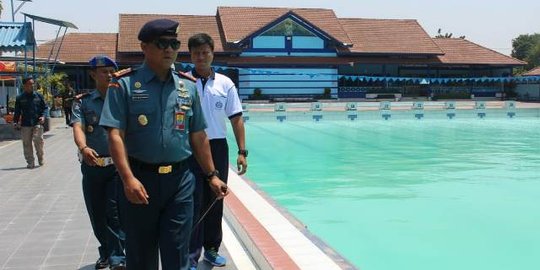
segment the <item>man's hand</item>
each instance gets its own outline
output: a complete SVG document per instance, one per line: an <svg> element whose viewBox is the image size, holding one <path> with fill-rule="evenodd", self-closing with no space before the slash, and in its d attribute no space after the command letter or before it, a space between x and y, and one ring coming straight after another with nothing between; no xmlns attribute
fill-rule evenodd
<svg viewBox="0 0 540 270"><path fill-rule="evenodd" d="M218 199L221 199L228 195L229 193L227 185L219 178L216 175L209 180L209 183L210 187L215 194Z"/></svg>
<svg viewBox="0 0 540 270"><path fill-rule="evenodd" d="M144 187L140 181L136 178L134 177L132 178L126 179L123 181L124 189L125 194L128 201L134 204L146 204L146 205L150 202L148 201L149 197Z"/></svg>
<svg viewBox="0 0 540 270"><path fill-rule="evenodd" d="M87 165L92 166L96 166L97 164L97 159L99 156L97 152L93 149L89 147L86 147L82 149L81 153L83 157L83 160Z"/></svg>
<svg viewBox="0 0 540 270"><path fill-rule="evenodd" d="M241 175L245 174L247 170L247 160L245 156L243 155L238 155L237 162L237 164L238 174Z"/></svg>
<svg viewBox="0 0 540 270"><path fill-rule="evenodd" d="M21 126L17 123L13 123L13 125L14 129L19 130L21 129Z"/></svg>
<svg viewBox="0 0 540 270"><path fill-rule="evenodd" d="M39 124L44 124L45 120L46 119L42 116L38 118L38 120Z"/></svg>

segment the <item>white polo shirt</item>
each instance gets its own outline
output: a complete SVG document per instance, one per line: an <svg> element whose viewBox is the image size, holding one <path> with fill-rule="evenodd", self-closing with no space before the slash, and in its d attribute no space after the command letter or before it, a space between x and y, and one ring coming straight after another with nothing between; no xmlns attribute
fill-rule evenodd
<svg viewBox="0 0 540 270"><path fill-rule="evenodd" d="M231 79L224 75L219 73L213 72L213 76L209 77L203 89L201 78L197 78L197 89L201 102L202 109L208 126L205 130L209 139L219 139L226 138L226 120L233 116L242 112L242 106L235 86ZM189 75L194 75L191 71Z"/></svg>

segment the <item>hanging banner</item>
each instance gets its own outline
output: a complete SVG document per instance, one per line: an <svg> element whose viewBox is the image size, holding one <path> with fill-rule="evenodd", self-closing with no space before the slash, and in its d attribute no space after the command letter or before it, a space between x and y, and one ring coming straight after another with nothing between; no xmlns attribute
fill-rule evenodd
<svg viewBox="0 0 540 270"><path fill-rule="evenodd" d="M17 67L16 62L10 62L0 61L0 72L15 72L17 71Z"/></svg>

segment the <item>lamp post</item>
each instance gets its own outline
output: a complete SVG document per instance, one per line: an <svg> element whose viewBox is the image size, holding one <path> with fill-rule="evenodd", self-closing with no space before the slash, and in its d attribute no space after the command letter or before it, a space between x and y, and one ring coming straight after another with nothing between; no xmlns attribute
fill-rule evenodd
<svg viewBox="0 0 540 270"><path fill-rule="evenodd" d="M12 18L12 22L15 22L15 15L26 2L30 2L33 0L16 0L21 2L17 8L15 10L14 7L14 0L11 0L11 8Z"/></svg>

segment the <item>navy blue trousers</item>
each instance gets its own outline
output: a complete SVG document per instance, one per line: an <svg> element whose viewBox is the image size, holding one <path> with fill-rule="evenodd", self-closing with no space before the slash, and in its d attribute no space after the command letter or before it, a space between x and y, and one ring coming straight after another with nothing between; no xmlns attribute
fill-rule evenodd
<svg viewBox="0 0 540 270"><path fill-rule="evenodd" d="M191 235L190 246L190 259L193 264L198 261L202 251L202 246L206 250L213 248L217 251L221 245L222 239L222 227L223 205L223 200L218 200L198 225L194 227ZM190 165L196 177L196 182L194 194L194 225L209 208L216 198L214 192L211 190L205 175L197 162L193 159ZM212 156L215 168L220 171L220 179L227 183L229 165L228 146L226 139L212 139L210 142Z"/></svg>
<svg viewBox="0 0 540 270"><path fill-rule="evenodd" d="M126 248L127 269L132 270L158 270L158 251L160 252L162 269L167 270L189 269L188 251L190 231L192 226L194 177L187 165L187 161L167 174L158 174L158 170L150 170L143 165L130 160L131 169L135 176L144 186L149 196L149 205L143 205L133 204L127 201L126 197L122 195L122 209L125 214Z"/></svg>
<svg viewBox="0 0 540 270"><path fill-rule="evenodd" d="M114 166L102 167L96 167L88 166L83 162L81 165L81 170L83 177L82 184L85 203L90 219L94 234L100 244L99 251L100 258L107 259L111 265L116 265L125 262L124 244L125 235L121 228L119 208L119 202L121 186L117 171Z"/></svg>

